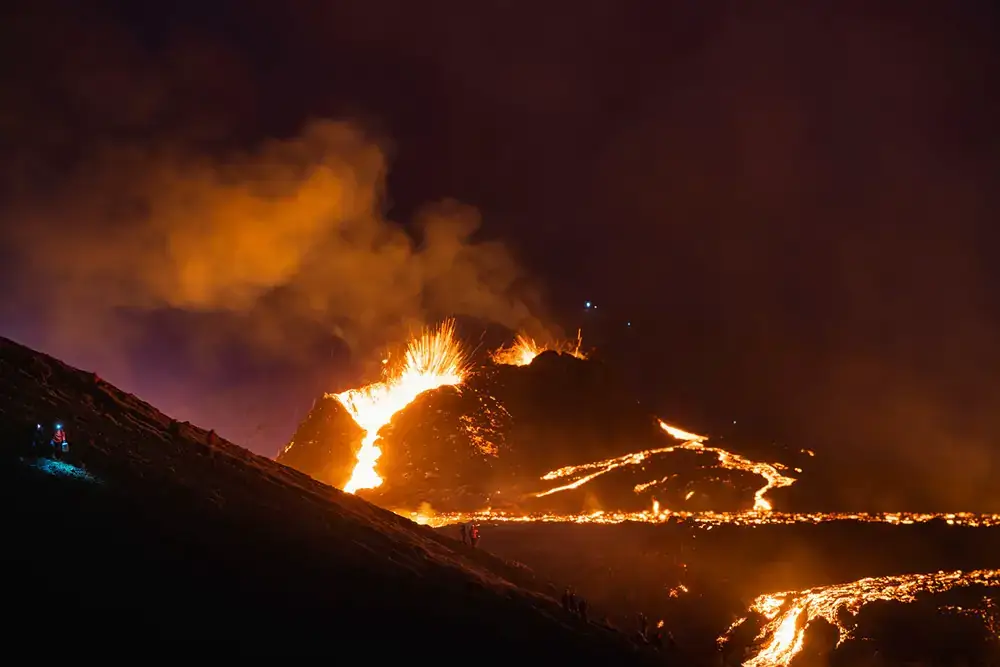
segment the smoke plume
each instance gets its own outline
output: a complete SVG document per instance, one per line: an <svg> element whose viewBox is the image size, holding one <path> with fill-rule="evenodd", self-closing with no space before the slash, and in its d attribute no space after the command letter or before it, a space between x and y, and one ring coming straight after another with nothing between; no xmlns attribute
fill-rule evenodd
<svg viewBox="0 0 1000 667"><path fill-rule="evenodd" d="M89 335L113 336L108 315L122 309L239 313L259 344L282 349L280 319L297 318L320 323L361 353L405 335L408 329L447 314L464 315L514 328L537 329L531 293L523 291L521 270L504 245L474 240L481 219L475 209L450 200L427 206L419 213L419 240L383 216L386 161L383 151L350 123L315 120L293 139L266 141L250 153L218 159L193 154L110 146L75 170L66 187L48 201L24 212L11 236L25 266L32 267L56 325L52 329L57 345L88 341Z"/></svg>
<svg viewBox="0 0 1000 667"><path fill-rule="evenodd" d="M156 49L140 43L135 33L93 11L50 1L20 9L3 44L24 75L5 79L10 102L0 117L0 128L9 139L0 150L0 189L4 197L0 245L6 287L2 332L100 374L183 418L208 421L226 435L227 426L263 411L272 419L276 391L301 393L284 401L305 410L316 389L334 390L370 377L384 347L400 341L417 327L454 315L541 335L541 296L504 244L480 238L481 216L475 208L447 198L420 206L412 219L389 220L387 184L391 143L360 114L267 122L254 118L262 83L253 79L254 63L218 38L177 30ZM288 410L274 444L291 432L295 410Z"/></svg>

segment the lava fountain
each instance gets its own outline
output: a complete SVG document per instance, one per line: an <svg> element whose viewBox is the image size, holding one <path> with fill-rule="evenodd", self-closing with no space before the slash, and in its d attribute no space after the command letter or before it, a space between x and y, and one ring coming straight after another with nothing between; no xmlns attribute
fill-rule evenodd
<svg viewBox="0 0 1000 667"><path fill-rule="evenodd" d="M522 334L518 334L513 344L508 347L501 347L490 354L492 361L499 365L525 366L530 364L537 356L543 352L551 350L572 356L582 360L587 358L585 353L581 351L582 345L582 333L578 330L576 340L572 342L566 342L556 343L550 346L542 346L529 336Z"/></svg>
<svg viewBox="0 0 1000 667"><path fill-rule="evenodd" d="M382 451L377 445L380 431L398 413L424 392L444 386L462 384L467 371L467 360L461 344L456 337L454 320L447 320L434 329L427 329L408 342L403 361L400 365L385 364L383 380L360 388L347 391L334 395L348 411L358 425L365 431L352 475L342 490L354 494L357 490L377 488L384 482L374 469Z"/></svg>

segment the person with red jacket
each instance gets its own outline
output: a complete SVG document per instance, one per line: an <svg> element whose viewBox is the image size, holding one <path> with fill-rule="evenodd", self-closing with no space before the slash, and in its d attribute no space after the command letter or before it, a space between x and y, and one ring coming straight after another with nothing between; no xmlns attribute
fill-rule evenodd
<svg viewBox="0 0 1000 667"><path fill-rule="evenodd" d="M69 451L69 445L65 431L62 423L57 422L53 428L53 434L50 442L53 452L53 457L57 459L65 458Z"/></svg>
<svg viewBox="0 0 1000 667"><path fill-rule="evenodd" d="M479 541L480 537L480 533L478 524L473 524L471 528L471 543L472 547L476 547Z"/></svg>

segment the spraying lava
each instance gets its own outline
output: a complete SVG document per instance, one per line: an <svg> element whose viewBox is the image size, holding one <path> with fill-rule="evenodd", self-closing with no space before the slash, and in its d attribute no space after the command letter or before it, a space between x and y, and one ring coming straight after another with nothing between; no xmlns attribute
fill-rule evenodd
<svg viewBox="0 0 1000 667"><path fill-rule="evenodd" d="M767 621L755 641L763 643L763 648L754 656L743 663L744 667L787 666L802 647L806 627L811 620L822 618L841 629L839 644L850 637L850 629L843 626L838 616L841 607L855 615L865 604L880 600L906 602L913 602L917 593L923 592L940 593L956 587L977 585L993 587L1000 586L1000 570L979 570L970 572L958 571L865 578L854 582L813 588L805 590L761 595L750 605L750 611L763 615ZM729 632L739 625L738 621Z"/></svg>
<svg viewBox="0 0 1000 667"><path fill-rule="evenodd" d="M352 475L343 490L349 493L380 486L383 481L374 468L382 452L377 445L381 428L388 424L394 415L408 405L422 393L443 386L461 384L466 374L466 357L461 345L455 336L455 322L449 319L435 329L429 330L409 341L402 364L396 367L386 366L383 380L358 389L348 390L335 396L365 432Z"/></svg>
<svg viewBox="0 0 1000 667"><path fill-rule="evenodd" d="M577 476L572 482L538 493L536 497L542 497L558 492L576 488L610 471L623 466L639 464L651 456L659 454L672 452L679 448L701 452L711 452L717 455L719 464L724 468L746 471L759 475L764 478L766 484L756 491L754 497L754 510L760 512L770 511L772 506L765 496L771 489L789 486L794 483L795 479L782 474L786 467L779 463L756 462L723 449L704 445L707 437L687 432L667 424L661 420L659 424L664 431L675 439L684 441L683 444L647 450L597 462L565 467L549 472L541 478L546 481ZM667 480L654 480L634 487L637 493L648 488L662 483Z"/></svg>
<svg viewBox="0 0 1000 667"><path fill-rule="evenodd" d="M558 343L551 346L543 346L524 334L519 334L512 345L508 347L501 347L490 354L491 358L496 364L503 365L525 366L530 364L537 356L543 352L551 350L570 355L579 359L586 359L586 354L582 352L582 335L579 330L575 342Z"/></svg>

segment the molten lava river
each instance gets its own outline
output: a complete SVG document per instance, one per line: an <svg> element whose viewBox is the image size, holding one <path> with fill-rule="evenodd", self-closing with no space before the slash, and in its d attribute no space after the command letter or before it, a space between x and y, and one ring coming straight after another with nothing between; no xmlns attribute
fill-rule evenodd
<svg viewBox="0 0 1000 667"><path fill-rule="evenodd" d="M719 524L746 525L817 523L845 520L909 525L940 519L951 525L983 527L1000 525L1000 515L961 513L790 513L774 511L766 495L773 489L790 486L796 481L784 464L754 461L708 443L708 438L659 421L666 441L663 447L639 451L609 459L562 467L542 475L535 496L539 498L580 487L615 469L638 465L650 458L681 450L714 456L718 467L757 474L763 482L754 495L753 509L737 512L688 512L662 508L655 500L650 508L641 512L597 511L585 514L509 514L488 509L467 513L406 513L416 522L437 527L460 523L545 522L599 523L684 521L707 530ZM912 601L918 592L938 592L969 585L1000 586L1000 570L978 570L865 578L857 581L799 591L764 594L753 601L748 612L759 614L766 620L754 643L760 650L743 664L749 667L787 665L802 647L805 628L811 620L822 618L841 628L841 642L850 636L850 629L843 626L838 617L844 610L855 613L867 603L878 600ZM379 487L383 482L376 469L381 452L378 433L397 414L424 392L444 386L461 386L469 371L468 358L456 334L453 320L410 339L400 364L385 363L381 381L334 395L365 432L353 471L343 488L348 493ZM574 343L543 346L521 334L512 345L490 354L495 364L525 366L545 350L553 350L584 359L579 335ZM666 479L653 479L635 486L636 492L664 483ZM746 619L739 619L721 641Z"/></svg>

